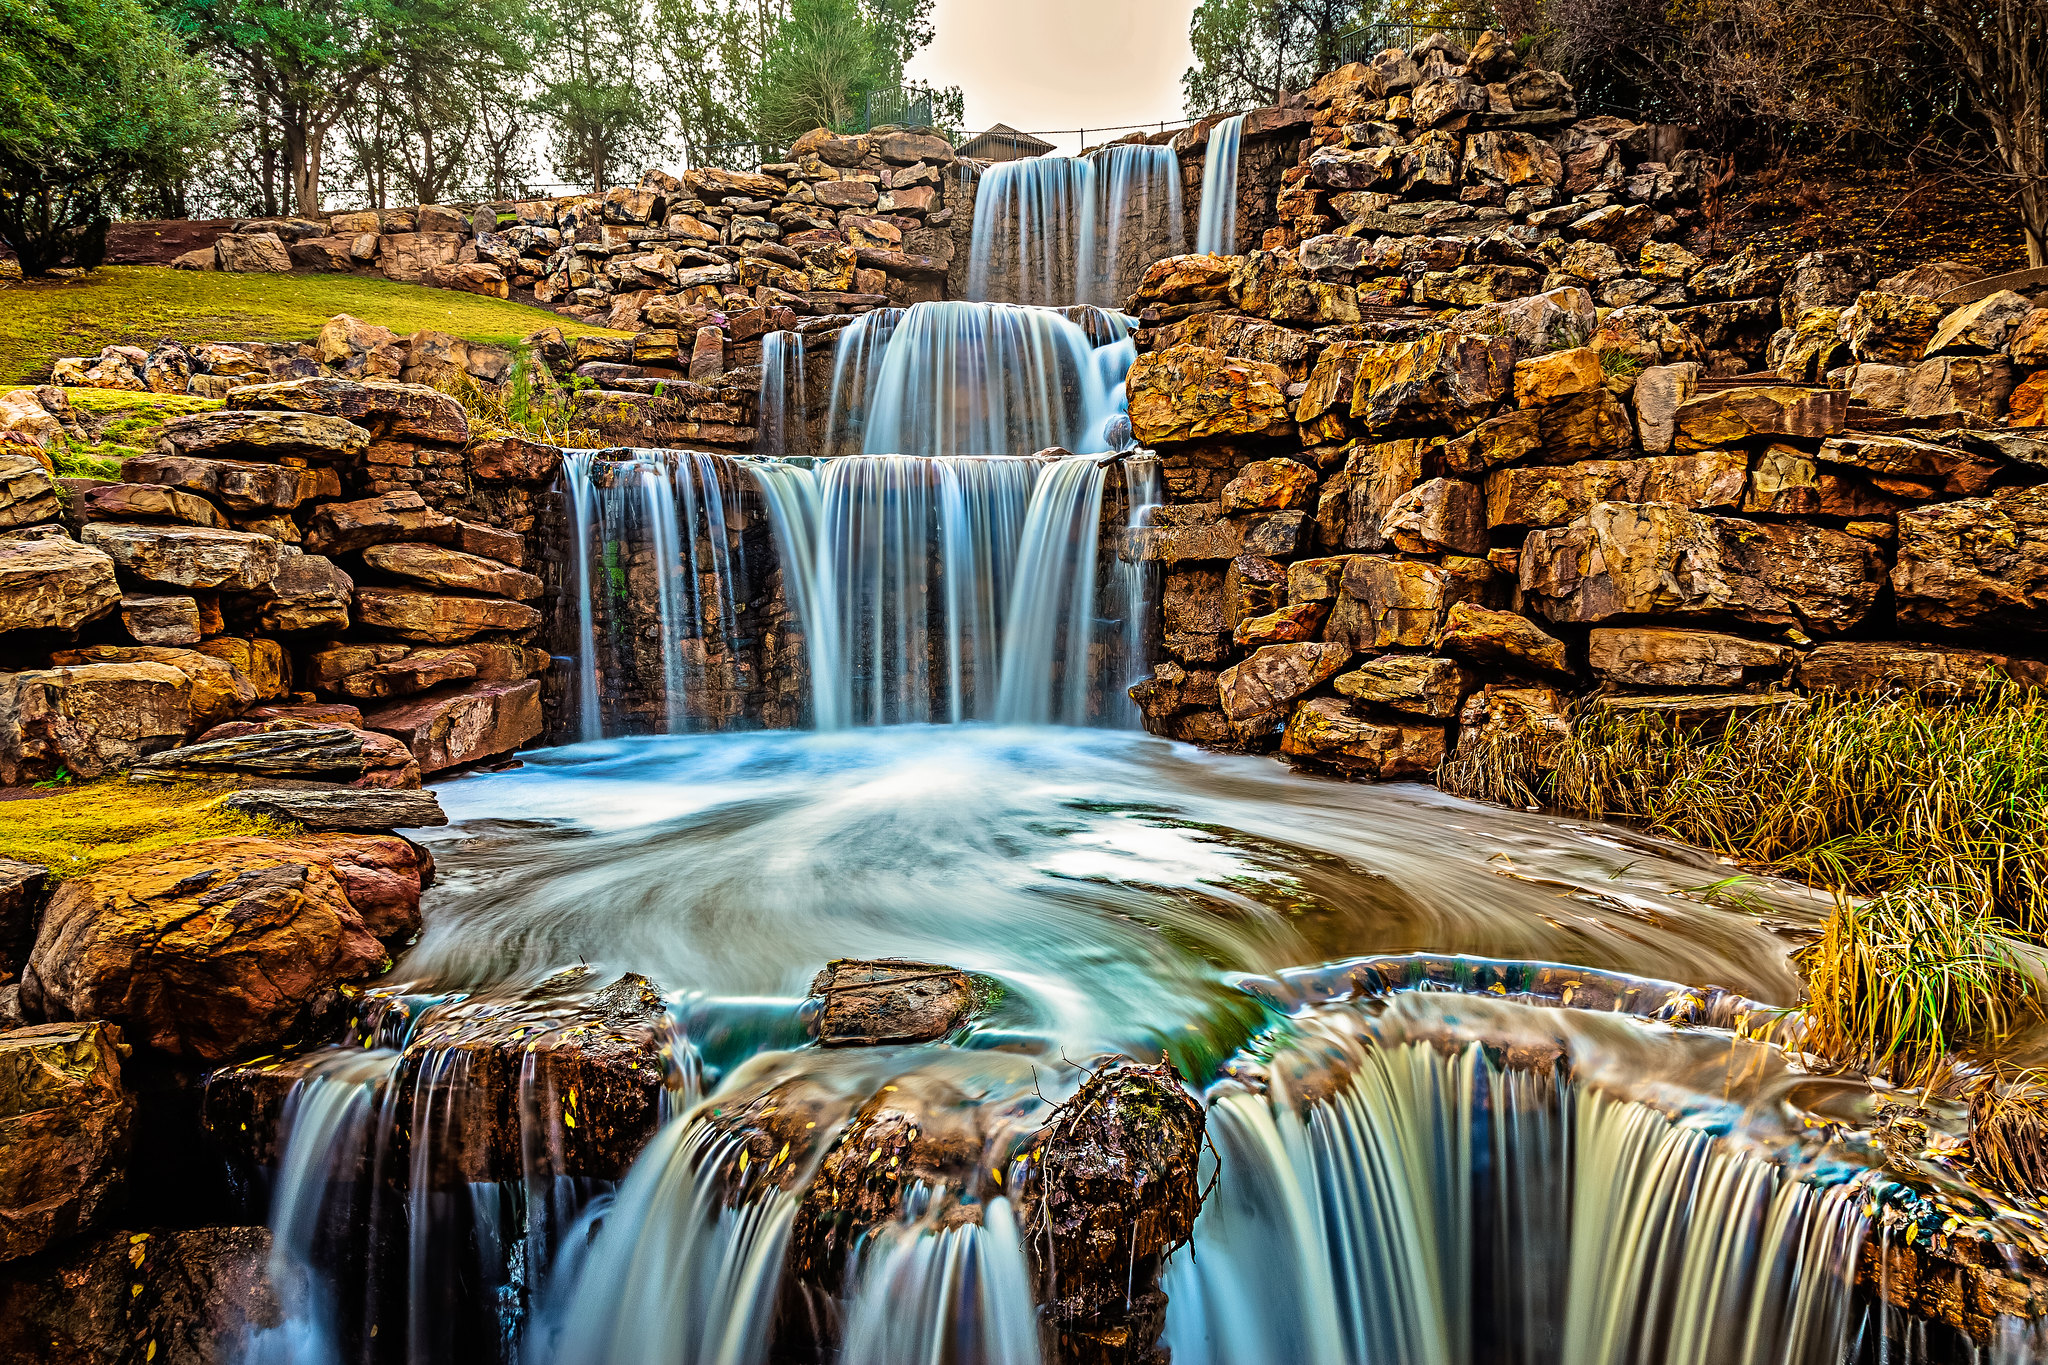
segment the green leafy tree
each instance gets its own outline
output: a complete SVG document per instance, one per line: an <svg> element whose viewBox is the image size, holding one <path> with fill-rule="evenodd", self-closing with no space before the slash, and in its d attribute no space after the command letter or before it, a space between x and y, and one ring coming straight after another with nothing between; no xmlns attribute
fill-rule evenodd
<svg viewBox="0 0 2048 1365"><path fill-rule="evenodd" d="M541 83L532 107L549 131L555 172L598 193L641 168L662 149L662 112L648 64L652 53L645 39L646 18L639 0L555 0L543 13L543 48L538 67L549 74Z"/></svg>
<svg viewBox="0 0 2048 1365"><path fill-rule="evenodd" d="M813 128L821 126L843 131L853 127L870 92L900 82L901 61L884 43L889 35L865 14L856 0L795 0L759 75L756 102L757 135L764 144L781 147Z"/></svg>
<svg viewBox="0 0 2048 1365"><path fill-rule="evenodd" d="M1381 14L1376 6L1352 0L1201 0L1190 22L1190 41L1196 63L1181 78L1187 111L1196 117L1276 103L1287 91L1301 89L1334 64L1338 38Z"/></svg>
<svg viewBox="0 0 2048 1365"><path fill-rule="evenodd" d="M210 71L188 57L175 36L134 0L0 0L0 239L17 253L26 272L40 273L67 259L88 266L102 259L107 219L152 186L182 182L195 161L226 126Z"/></svg>

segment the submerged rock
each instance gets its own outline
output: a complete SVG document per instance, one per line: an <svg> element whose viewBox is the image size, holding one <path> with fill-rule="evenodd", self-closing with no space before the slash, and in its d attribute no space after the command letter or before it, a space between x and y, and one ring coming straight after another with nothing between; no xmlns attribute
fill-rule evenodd
<svg viewBox="0 0 2048 1365"><path fill-rule="evenodd" d="M810 995L821 1003L812 1030L824 1046L863 1046L937 1041L964 1026L972 1017L983 995L984 985L969 973L941 965L901 960L840 960L831 961L813 980Z"/></svg>

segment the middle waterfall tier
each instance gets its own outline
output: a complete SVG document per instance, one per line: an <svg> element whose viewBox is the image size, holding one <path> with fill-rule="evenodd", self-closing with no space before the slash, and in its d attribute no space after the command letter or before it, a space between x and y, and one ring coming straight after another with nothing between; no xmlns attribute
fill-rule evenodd
<svg viewBox="0 0 2048 1365"><path fill-rule="evenodd" d="M1045 305L1082 304L1118 306L1131 294L1150 262L1180 253L1185 248L1180 159L1170 147L1125 143L1100 148L1082 157L1037 157L992 165L981 175L976 194L967 292L974 299Z"/></svg>

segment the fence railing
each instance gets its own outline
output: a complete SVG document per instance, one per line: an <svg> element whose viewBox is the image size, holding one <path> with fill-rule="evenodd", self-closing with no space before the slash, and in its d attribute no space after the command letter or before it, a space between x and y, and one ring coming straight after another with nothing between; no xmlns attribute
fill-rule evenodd
<svg viewBox="0 0 2048 1365"><path fill-rule="evenodd" d="M932 91L909 88L894 88L867 92L863 102L862 132L880 126L891 125L901 127L928 127L934 124Z"/></svg>
<svg viewBox="0 0 2048 1365"><path fill-rule="evenodd" d="M1443 33L1470 43L1492 24L1483 16L1467 14L1448 16L1439 21L1425 23L1385 20L1374 21L1339 35L1335 41L1330 69L1356 61L1369 61L1380 52L1392 47L1409 48L1436 33Z"/></svg>

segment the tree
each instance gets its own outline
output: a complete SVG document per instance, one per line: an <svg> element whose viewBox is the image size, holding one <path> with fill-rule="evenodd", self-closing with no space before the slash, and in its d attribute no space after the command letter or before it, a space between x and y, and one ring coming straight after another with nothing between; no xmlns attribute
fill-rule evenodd
<svg viewBox="0 0 2048 1365"><path fill-rule="evenodd" d="M764 144L783 147L805 132L819 126L848 131L861 114L864 98L877 89L900 82L901 62L885 44L888 34L869 20L855 0L793 0L791 12L778 31L778 40L761 69L755 102L757 135Z"/></svg>
<svg viewBox="0 0 2048 1365"><path fill-rule="evenodd" d="M0 0L0 146L0 239L16 252L25 271L38 274L65 260L92 266L102 258L108 217L150 186L181 182L207 145L225 130L211 73L190 59L169 30L133 0Z"/></svg>
<svg viewBox="0 0 2048 1365"><path fill-rule="evenodd" d="M560 175L599 194L661 151L661 112L643 68L645 17L637 0L556 0L544 13L544 49L539 64L551 77L542 82L532 107L549 128L554 166Z"/></svg>

